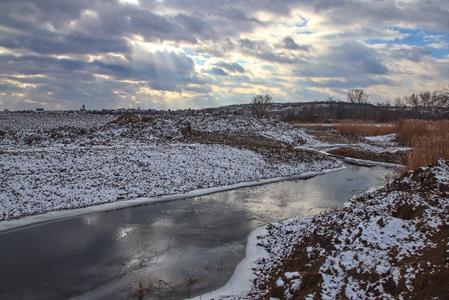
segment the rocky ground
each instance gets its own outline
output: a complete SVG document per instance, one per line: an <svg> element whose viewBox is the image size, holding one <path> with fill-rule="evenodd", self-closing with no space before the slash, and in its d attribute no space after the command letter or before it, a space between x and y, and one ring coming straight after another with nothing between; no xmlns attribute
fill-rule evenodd
<svg viewBox="0 0 449 300"><path fill-rule="evenodd" d="M249 295L249 299L443 299L447 298L449 266L449 162L441 160L435 165L409 172L382 187L371 190L350 200L345 208L309 218L296 218L267 226L265 233L258 237L258 247L266 250L266 256L258 258L253 289Z"/></svg>

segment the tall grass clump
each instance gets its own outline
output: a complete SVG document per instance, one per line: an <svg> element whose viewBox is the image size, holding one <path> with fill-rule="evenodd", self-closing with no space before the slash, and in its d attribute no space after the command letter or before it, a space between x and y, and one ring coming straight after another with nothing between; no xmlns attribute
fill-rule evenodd
<svg viewBox="0 0 449 300"><path fill-rule="evenodd" d="M363 136L375 136L391 134L397 132L397 128L396 124L390 123L383 124L375 123L368 123L364 122L347 120L341 123L334 125L336 130L341 133L346 133L358 135Z"/></svg>
<svg viewBox="0 0 449 300"><path fill-rule="evenodd" d="M419 167L434 163L438 159L449 159L449 120L441 121L404 120L399 123L398 128L398 139L401 145L412 147L412 151L409 153L406 164L409 169L415 169Z"/></svg>

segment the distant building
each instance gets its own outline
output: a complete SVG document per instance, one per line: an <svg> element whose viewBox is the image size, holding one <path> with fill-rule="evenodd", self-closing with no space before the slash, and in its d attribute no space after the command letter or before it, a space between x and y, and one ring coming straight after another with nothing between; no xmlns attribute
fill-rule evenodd
<svg viewBox="0 0 449 300"><path fill-rule="evenodd" d="M36 112L43 112L44 110L44 108L36 108Z"/></svg>

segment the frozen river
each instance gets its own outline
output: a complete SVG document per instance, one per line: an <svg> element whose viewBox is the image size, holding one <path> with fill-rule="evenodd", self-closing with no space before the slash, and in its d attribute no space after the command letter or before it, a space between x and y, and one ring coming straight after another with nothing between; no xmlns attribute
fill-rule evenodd
<svg viewBox="0 0 449 300"><path fill-rule="evenodd" d="M145 299L179 299L209 291L224 285L238 263L244 258L246 240L249 233L258 226L299 215L304 216L316 214L332 208L338 208L350 197L367 189L385 183L385 176L392 170L381 167L364 167L347 165L347 169L303 180L286 181L244 188L191 198L105 212L93 213L9 232L0 233L0 299L66 299L70 298L91 299L138 299L135 293L139 283L148 288Z"/></svg>

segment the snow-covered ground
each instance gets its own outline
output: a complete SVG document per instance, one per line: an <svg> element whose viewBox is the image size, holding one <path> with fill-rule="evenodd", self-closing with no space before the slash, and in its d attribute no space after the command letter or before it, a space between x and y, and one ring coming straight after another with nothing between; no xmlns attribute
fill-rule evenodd
<svg viewBox="0 0 449 300"><path fill-rule="evenodd" d="M449 239L449 161L439 161L435 166L423 168L408 173L383 187L375 188L350 200L343 209L308 218L295 218L257 229L258 236L252 233L248 244L247 257L240 267L250 269L245 272L238 269L243 276L234 275L224 288L203 296L201 299L213 299L240 297L251 299L295 299L299 296L309 299L335 299L339 298L358 299L441 299L447 296L447 273L449 269L447 258ZM234 283L237 276L239 284Z"/></svg>
<svg viewBox="0 0 449 300"><path fill-rule="evenodd" d="M239 115L212 110L204 111L148 112L136 114L128 114L118 118L114 115L70 112L20 113L0 113L0 220L9 219L48 211L82 207L114 201L181 193L193 190L283 176L297 175L307 172L313 172L341 166L336 161L321 154L300 155L286 160L281 155L275 154L269 157L256 149L250 148L256 152L219 145L190 144L196 142L210 143L210 140L185 139L181 130L189 124L193 132L207 133L214 137L227 136L251 137L251 141L262 139L268 139L284 147L288 145L305 149L327 149L333 146L321 142L304 130L274 119L259 119L249 115ZM382 150L395 146L393 137L366 138L366 143L358 143L359 147ZM234 145L231 139L224 143ZM219 138L212 143L222 143Z"/></svg>
<svg viewBox="0 0 449 300"><path fill-rule="evenodd" d="M115 201L182 193L194 190L264 179L302 174L342 166L337 161L320 155L300 155L286 160L277 154L269 159L264 155L248 150L221 145L211 145L193 144L183 139L182 129L189 123L193 131L210 133L214 135L229 134L267 138L283 145L296 145L300 143L315 143L316 139L302 131L278 120L260 119L249 116L203 111L165 112L161 111L136 114L126 114L121 117L109 115L71 112L17 113L0 113L0 221L49 211L83 207Z"/></svg>
<svg viewBox="0 0 449 300"><path fill-rule="evenodd" d="M390 135L372 136L367 136L363 138L360 142L354 143L334 143L316 142L307 144L303 147L305 147L322 150L324 151L329 150L345 147L351 148L362 151L366 151L376 153L392 153L408 151L412 148L406 147L402 147L398 145L396 138L396 134L388 134Z"/></svg>
<svg viewBox="0 0 449 300"><path fill-rule="evenodd" d="M73 127L92 128L104 125L116 118L116 116L105 114L90 114L78 112L45 112L41 113L33 112L0 112L0 131L11 131L15 132L22 131L37 131L48 130L68 126Z"/></svg>
<svg viewBox="0 0 449 300"><path fill-rule="evenodd" d="M89 147L69 146L33 147L17 150L3 150L0 154L0 220L8 219L55 210L76 208L114 201L181 193L201 189L269 178L288 176L340 167L340 163L334 160L325 158L317 159L305 159L300 161L282 162L267 161L261 154L248 150L219 145L186 144L177 143L173 144L131 144L111 146L95 146Z"/></svg>
<svg viewBox="0 0 449 300"><path fill-rule="evenodd" d="M367 136L363 138L368 142L364 143L360 143L359 147L365 150L378 153L388 152L393 153L403 151L407 151L412 148L406 147L400 147L397 141L397 134L387 134L389 135L371 136Z"/></svg>
<svg viewBox="0 0 449 300"><path fill-rule="evenodd" d="M293 145L303 143L312 144L319 143L314 137L308 134L303 130L295 127L287 123L272 119L265 119L249 118L248 116L224 115L220 116L212 115L198 115L188 120L192 122L192 129L207 132L220 132L231 133L250 134L257 135Z"/></svg>
<svg viewBox="0 0 449 300"><path fill-rule="evenodd" d="M133 116L132 122L112 122L117 116L94 114L66 113L0 113L0 149L5 147L12 148L24 146L50 146L62 144L93 145L115 145L119 143L169 141L180 141L183 137L181 130L188 122L194 131L214 133L227 133L265 137L284 143L293 145L305 143L310 144L318 143L317 139L301 130L281 121L272 119L259 119L252 116L228 114L217 114L202 112L181 113L177 112L159 112L155 113L141 114Z"/></svg>
<svg viewBox="0 0 449 300"><path fill-rule="evenodd" d="M396 134L386 134L388 135L369 136L365 136L365 139L371 142L381 144L394 145L398 144L396 142L396 138L397 138Z"/></svg>

